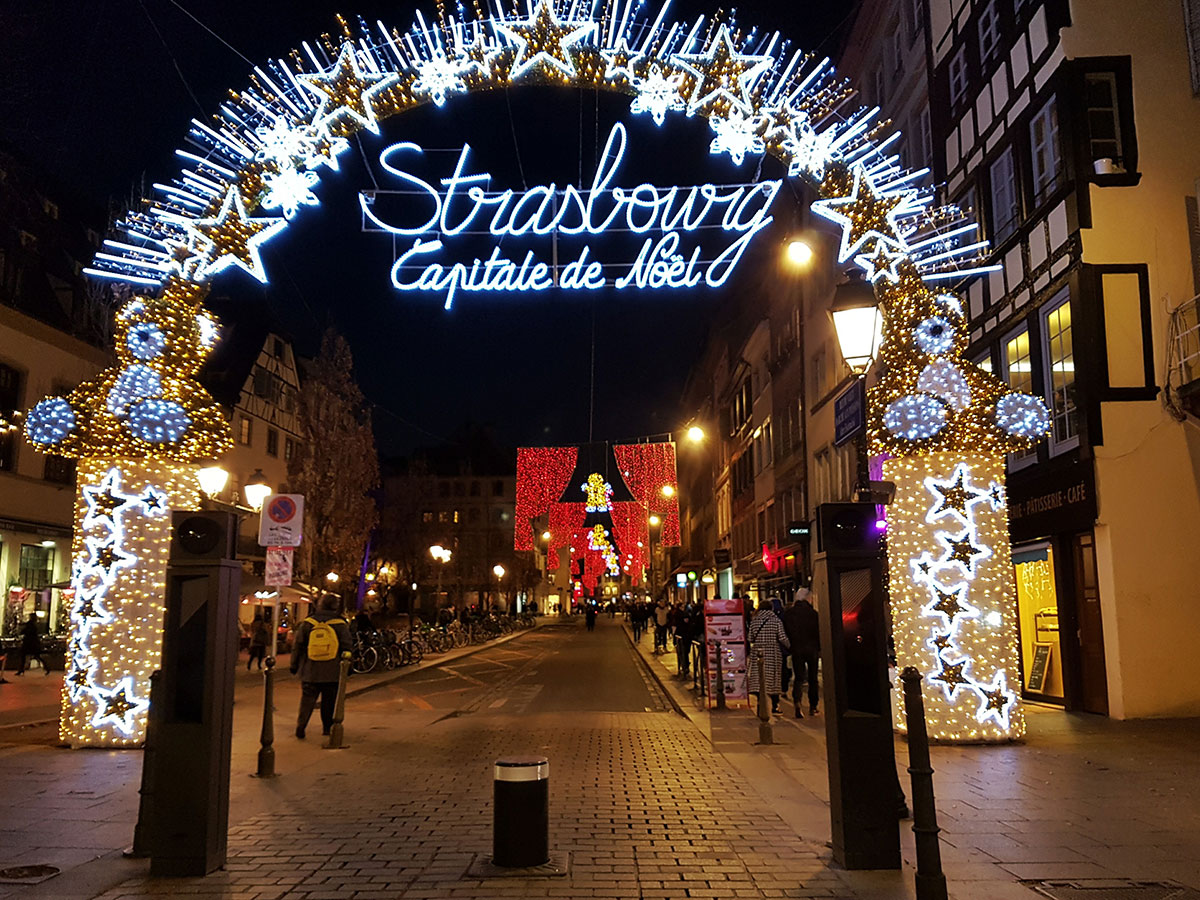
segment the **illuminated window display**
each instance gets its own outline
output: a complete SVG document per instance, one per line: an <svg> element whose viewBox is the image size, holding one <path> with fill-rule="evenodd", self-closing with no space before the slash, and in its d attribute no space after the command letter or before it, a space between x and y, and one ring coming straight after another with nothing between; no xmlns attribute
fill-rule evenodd
<svg viewBox="0 0 1200 900"><path fill-rule="evenodd" d="M1021 654L1023 675L1022 688L1029 695L1061 702L1064 698L1062 658L1059 636L1058 600L1055 582L1053 549L1048 543L1014 548L1013 559L1016 575Z"/></svg>

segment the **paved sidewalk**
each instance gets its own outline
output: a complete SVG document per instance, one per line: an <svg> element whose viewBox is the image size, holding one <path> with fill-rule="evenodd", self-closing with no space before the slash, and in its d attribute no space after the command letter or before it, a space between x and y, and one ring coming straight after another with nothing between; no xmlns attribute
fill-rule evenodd
<svg viewBox="0 0 1200 900"><path fill-rule="evenodd" d="M1039 897L1017 882L1046 880L1109 881L1114 879L1171 880L1200 891L1200 720L1119 721L1047 707L1028 706L1029 736L1025 744L998 746L936 746L931 749L944 865L952 896L966 900ZM638 648L687 715L744 774L777 795L777 808L800 833L822 842L829 840L828 788L823 717L795 720L790 714L773 718L778 747L756 747L758 719L745 709L709 713L702 697L677 676L674 651L654 656L651 637L644 636ZM900 823L907 884L916 861L910 821ZM902 783L908 794L907 745L898 737L895 753Z"/></svg>

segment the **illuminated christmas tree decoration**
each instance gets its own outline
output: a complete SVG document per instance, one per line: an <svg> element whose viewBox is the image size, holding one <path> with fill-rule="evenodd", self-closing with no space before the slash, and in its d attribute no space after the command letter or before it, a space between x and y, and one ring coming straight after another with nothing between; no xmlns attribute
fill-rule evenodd
<svg viewBox="0 0 1200 900"><path fill-rule="evenodd" d="M633 114L650 113L656 124L660 126L665 122L667 112L684 110L685 103L680 91L684 76L678 73L666 78L658 65L652 65L648 76L644 78L632 77L631 82L636 93L630 109Z"/></svg>
<svg viewBox="0 0 1200 900"><path fill-rule="evenodd" d="M755 104L751 97L751 90L755 84L771 67L773 60L771 56L739 53L727 25L721 24L704 53L675 53L670 60L692 76L694 85L688 100L687 115L692 116L698 113L706 115L713 111L722 112L732 106L744 114L752 114Z"/></svg>
<svg viewBox="0 0 1200 900"><path fill-rule="evenodd" d="M611 485L605 481L603 477L596 472L588 476L587 482L581 486L587 497L585 508L587 512L591 513L611 511L613 489Z"/></svg>
<svg viewBox="0 0 1200 900"><path fill-rule="evenodd" d="M320 105L314 118L315 124L329 128L336 125L345 126L347 120L373 133L379 133L379 123L372 101L399 81L399 75L393 71L375 72L365 70L360 64L354 44L346 41L342 46L336 61L330 69L316 74L303 74L298 76L299 80L320 99Z"/></svg>
<svg viewBox="0 0 1200 900"><path fill-rule="evenodd" d="M730 111L728 118L713 117L709 121L715 136L710 145L710 153L716 155L728 152L735 165L742 165L747 154L759 155L765 152L765 143L758 131L758 124L754 119L743 116L740 111L735 109Z"/></svg>
<svg viewBox="0 0 1200 900"><path fill-rule="evenodd" d="M1008 539L1007 509L991 503L993 491L1003 485L1005 466L1003 457L940 452L885 461L884 477L898 485L895 500L889 506L889 591L898 666L914 665L936 691L925 691L926 717L931 738L943 741L1003 741L1022 737L1025 725L1017 696L1006 703L1004 716L981 716L982 692L996 689L998 676L1017 670L1016 595ZM903 691L894 692L903 727Z"/></svg>
<svg viewBox="0 0 1200 900"><path fill-rule="evenodd" d="M573 48L595 35L596 23L589 20L571 20L564 23L558 18L554 0L537 0L537 5L529 17L522 19L497 20L496 29L515 43L518 47L509 76L512 81L520 80L537 69L544 74L557 74L568 80L576 78L576 69L572 57Z"/></svg>
<svg viewBox="0 0 1200 900"><path fill-rule="evenodd" d="M216 216L192 221L186 224L192 239L189 246L193 251L193 277L201 282L233 265L241 268L262 283L267 283L267 278L260 254L260 246L286 227L286 219L269 217L252 218L248 215L245 203L239 190L232 186L228 191Z"/></svg>

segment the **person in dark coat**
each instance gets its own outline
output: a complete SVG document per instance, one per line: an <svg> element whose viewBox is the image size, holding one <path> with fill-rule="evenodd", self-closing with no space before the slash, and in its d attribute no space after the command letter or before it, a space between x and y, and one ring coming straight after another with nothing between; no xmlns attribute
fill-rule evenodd
<svg viewBox="0 0 1200 900"><path fill-rule="evenodd" d="M249 649L249 656L246 669L250 669L252 663L257 660L259 670L261 670L265 655L268 636L268 631L262 615L256 615L251 625L251 631Z"/></svg>
<svg viewBox="0 0 1200 900"><path fill-rule="evenodd" d="M675 627L677 663L677 671L680 677L688 678L690 669L690 660L692 644L696 637L694 626L693 605L689 603L676 611Z"/></svg>
<svg viewBox="0 0 1200 900"><path fill-rule="evenodd" d="M340 669L340 659L351 651L351 635L348 623L340 614L341 598L328 594L322 597L312 615L300 623L291 656L290 670L301 677L302 689L296 736L303 739L309 720L319 697L322 733L328 735L332 727ZM308 641L315 624L311 620L328 623L335 629L338 641L337 655L332 660L311 660L308 656Z"/></svg>
<svg viewBox="0 0 1200 900"><path fill-rule="evenodd" d="M809 715L815 715L818 710L819 693L817 675L820 646L819 617L810 600L810 592L805 588L800 588L796 593L794 602L784 612L783 623L791 644L791 652L794 674L793 700L796 718L802 718L801 692L803 682L808 681Z"/></svg>
<svg viewBox="0 0 1200 900"><path fill-rule="evenodd" d="M594 631L597 615L597 608L595 602L589 602L586 607L585 614L586 629L590 632Z"/></svg>
<svg viewBox="0 0 1200 900"><path fill-rule="evenodd" d="M19 661L17 675L23 675L28 660L35 659L41 663L45 675L49 675L49 669L41 654L41 640L38 628L38 621L36 615L31 613L21 632L22 637L19 654Z"/></svg>

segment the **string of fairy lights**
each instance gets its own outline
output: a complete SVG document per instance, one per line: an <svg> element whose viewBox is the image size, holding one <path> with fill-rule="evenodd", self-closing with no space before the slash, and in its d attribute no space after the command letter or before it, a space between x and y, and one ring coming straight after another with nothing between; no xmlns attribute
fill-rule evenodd
<svg viewBox="0 0 1200 900"><path fill-rule="evenodd" d="M966 320L957 298L933 288L988 269L974 223L954 206L937 206L924 169L906 170L892 148L899 136L874 108L855 107L853 89L828 62L793 49L780 35L741 27L734 17L671 22L667 2L647 7L642 0L521 0L510 7L478 0L473 11L441 5L434 22L419 14L408 29L339 18L339 30L255 69L247 86L229 97L208 121L192 120L178 174L121 219L86 273L143 288L119 313L118 366L64 398L47 398L29 412L25 432L41 448L99 465L91 479L116 468L127 492L139 465L175 466L164 479L221 454L229 441L227 422L193 377L216 337L216 323L200 310L212 279L234 269L267 283L263 252L305 209L320 206L319 187L360 132L379 134L382 120L424 104L443 105L455 96L530 84L569 85L630 94L630 111L663 125L669 116L703 117L712 129L709 151L742 165L771 154L819 194L812 210L840 228L838 262L863 269L889 313L882 354L887 372L871 393L870 439L873 452L886 455L911 496L913 523L894 509L889 551L893 585L902 596L931 589L908 566L923 553L957 552L919 521L929 510L924 479L945 483L962 463L975 483L1003 484L1003 454L1026 447L1045 433L1050 418L1042 401L1019 393L962 358L967 342ZM1004 679L1013 671L1008 618L992 638L973 640L965 613L953 616L935 658L929 657L928 601L894 601L902 665L912 660L946 696L945 727L930 726L935 734L1000 739L1018 734L1022 719ZM1003 502L998 510L972 503L965 533L984 554L948 564L971 566L970 608L1001 612L1013 577L998 566L1009 554ZM82 680L64 698L64 721L77 722L72 707L81 697L142 697L142 673L158 652L151 640L129 681L104 667L104 682ZM559 541L570 541L587 516L585 507L542 496L531 507L548 512ZM114 727L118 716L71 725L79 741L134 739ZM964 724L982 685L1006 700L982 722ZM114 567L119 579L152 569L159 557L142 549L135 564ZM678 507L668 505L661 536L665 544L678 542ZM194 498L194 488L158 486L174 506ZM623 523L640 540L616 542L642 547L646 515ZM638 501L647 511L662 500L649 493ZM89 625L87 651L103 654ZM553 459L556 479L567 457ZM967 680L946 688L955 671ZM637 466L666 469L639 457ZM518 531L519 548L533 538Z"/></svg>

